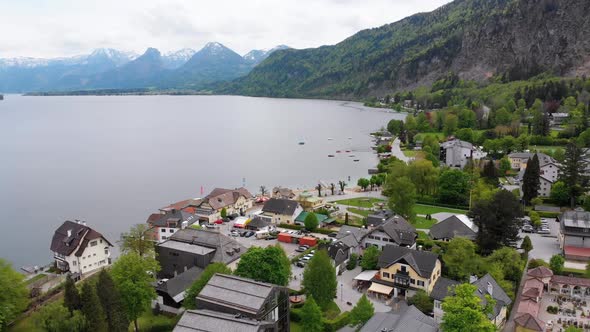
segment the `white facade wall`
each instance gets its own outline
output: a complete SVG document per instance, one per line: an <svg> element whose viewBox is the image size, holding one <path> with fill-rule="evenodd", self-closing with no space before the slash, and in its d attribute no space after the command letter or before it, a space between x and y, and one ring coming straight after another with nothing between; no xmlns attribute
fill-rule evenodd
<svg viewBox="0 0 590 332"><path fill-rule="evenodd" d="M105 239L103 238L91 240L81 256L79 257L75 255L78 249L74 250L70 256L65 257L65 261L69 264L70 271L74 273L79 273L84 274L109 265L110 251L109 245ZM96 243L96 246L91 244Z"/></svg>

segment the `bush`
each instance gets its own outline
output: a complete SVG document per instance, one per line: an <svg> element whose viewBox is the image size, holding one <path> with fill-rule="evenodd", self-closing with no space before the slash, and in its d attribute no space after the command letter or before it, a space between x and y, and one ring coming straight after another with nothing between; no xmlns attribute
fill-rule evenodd
<svg viewBox="0 0 590 332"><path fill-rule="evenodd" d="M330 320L331 319L324 319L324 331L327 332L334 332L344 327L349 324L350 319L349 315L351 314L348 311L341 314L335 318Z"/></svg>
<svg viewBox="0 0 590 332"><path fill-rule="evenodd" d="M301 313L301 309L297 308L291 308L290 311L290 320L294 322L299 322L302 320Z"/></svg>
<svg viewBox="0 0 590 332"><path fill-rule="evenodd" d="M538 215L542 218L556 218L562 213L558 212L549 212L537 211Z"/></svg>
<svg viewBox="0 0 590 332"><path fill-rule="evenodd" d="M356 253L352 253L349 260L346 265L347 270L352 270L357 267L358 256Z"/></svg>
<svg viewBox="0 0 590 332"><path fill-rule="evenodd" d="M547 312L553 314L557 314L559 309L558 308L557 306L548 306L547 308Z"/></svg>
<svg viewBox="0 0 590 332"><path fill-rule="evenodd" d="M532 259L529 261L528 268L528 269L532 269L541 266L549 267L549 264L543 260L541 259Z"/></svg>

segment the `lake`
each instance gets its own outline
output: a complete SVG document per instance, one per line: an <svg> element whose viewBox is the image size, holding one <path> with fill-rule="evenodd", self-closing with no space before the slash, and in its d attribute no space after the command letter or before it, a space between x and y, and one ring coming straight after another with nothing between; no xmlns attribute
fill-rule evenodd
<svg viewBox="0 0 590 332"><path fill-rule="evenodd" d="M54 230L65 220L81 219L114 242L133 224L145 222L149 214L168 204L188 198L200 197L203 186L205 195L215 187L235 188L244 185L254 194L262 184L270 189L278 185L300 188L311 188L320 181L333 182L350 178L354 185L359 177L367 176L367 169L375 166L378 160L371 150L369 132L384 127L391 118L401 119L406 115L365 108L359 103L317 100L276 99L224 96L130 96L30 97L7 95L0 105L0 207L3 230L0 234L0 257L8 259L17 269L24 265L39 265L48 263L52 257L49 247ZM353 159L343 150L352 150Z"/></svg>

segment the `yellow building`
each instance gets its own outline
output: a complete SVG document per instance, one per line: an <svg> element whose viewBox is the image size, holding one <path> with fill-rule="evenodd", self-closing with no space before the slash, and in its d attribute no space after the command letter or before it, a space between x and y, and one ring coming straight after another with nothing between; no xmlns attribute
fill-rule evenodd
<svg viewBox="0 0 590 332"><path fill-rule="evenodd" d="M325 201L321 198L313 196L310 192L304 191L298 196L297 200L304 210L308 211L312 211L325 205Z"/></svg>
<svg viewBox="0 0 590 332"><path fill-rule="evenodd" d="M399 246L387 245L383 250L379 258L379 273L372 280L371 286L368 290L369 294L379 297L412 297L419 290L423 290L429 295L441 274L441 263L436 254L430 252L420 251Z"/></svg>

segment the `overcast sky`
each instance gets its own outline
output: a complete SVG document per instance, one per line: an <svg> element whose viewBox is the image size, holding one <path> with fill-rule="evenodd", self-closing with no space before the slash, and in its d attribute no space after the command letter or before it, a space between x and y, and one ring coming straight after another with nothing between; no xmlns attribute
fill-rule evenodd
<svg viewBox="0 0 590 332"><path fill-rule="evenodd" d="M210 41L218 41L242 55L252 49L269 48L279 44L285 44L295 48L305 48L336 43L362 29L374 27L393 22L415 13L429 11L451 1L447 0L273 0L168 0L0 0L0 58L20 56L41 57L57 57L89 53L94 48L107 47L142 53L148 47L158 48L163 53L187 47L199 49Z"/></svg>

